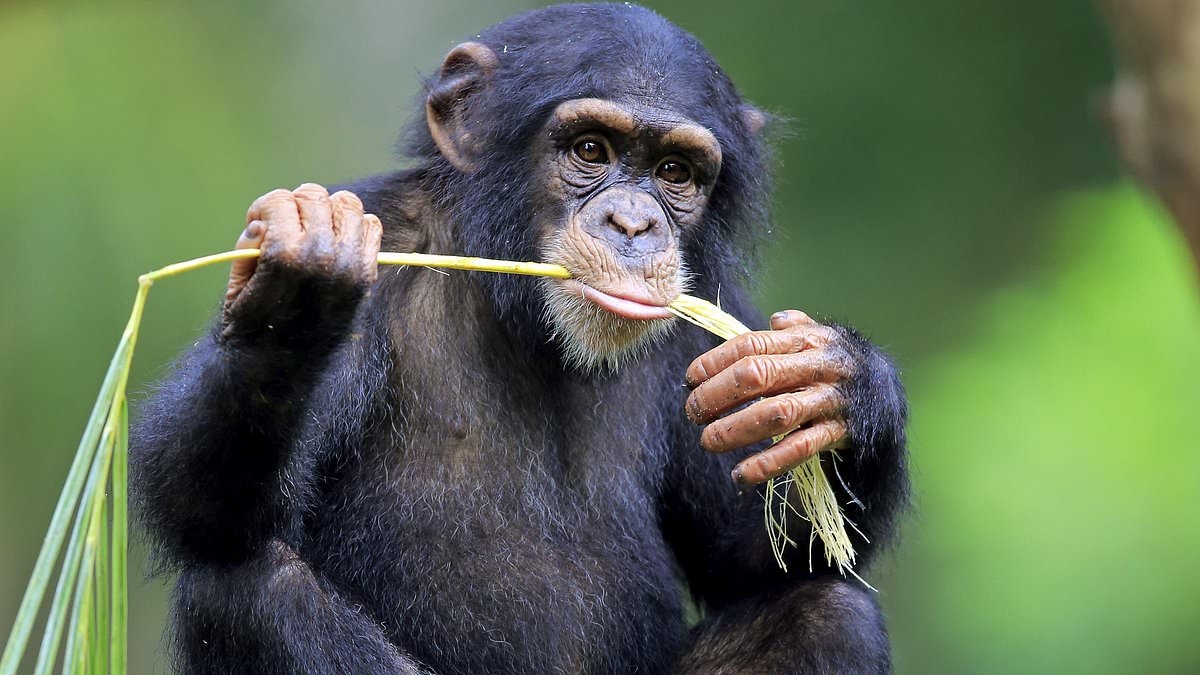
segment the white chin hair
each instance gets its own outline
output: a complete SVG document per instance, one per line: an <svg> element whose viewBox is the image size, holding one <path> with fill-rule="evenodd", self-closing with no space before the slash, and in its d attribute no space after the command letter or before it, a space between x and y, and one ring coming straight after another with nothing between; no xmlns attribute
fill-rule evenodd
<svg viewBox="0 0 1200 675"><path fill-rule="evenodd" d="M543 291L546 302L546 319L551 327L553 339L558 343L569 366L588 372L606 371L613 372L625 364L638 358L671 328L672 319L634 320L621 317L601 308L589 301L564 289L550 280L543 280Z"/></svg>

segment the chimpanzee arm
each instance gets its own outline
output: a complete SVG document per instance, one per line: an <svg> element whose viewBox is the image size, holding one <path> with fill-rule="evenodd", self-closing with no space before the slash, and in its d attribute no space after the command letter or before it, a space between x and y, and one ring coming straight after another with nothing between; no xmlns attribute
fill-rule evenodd
<svg viewBox="0 0 1200 675"><path fill-rule="evenodd" d="M172 651L175 669L180 674L231 673L250 675L285 673L352 673L356 675L416 675L427 672L388 641L380 625L365 612L363 607L326 581L282 541L273 540L250 559L236 565L195 565L183 570L176 592Z"/></svg>
<svg viewBox="0 0 1200 675"><path fill-rule="evenodd" d="M881 614L872 593L856 580L843 578L827 567L819 539L812 544L813 571L809 572L809 523L795 517L788 523L789 534L801 547L786 551L787 573L780 570L770 548L763 522L763 486L746 487L739 493L730 480L730 470L750 453L741 450L712 455L699 448L699 428L683 423L678 427L663 525L686 575L689 586L708 616L693 632L691 644L678 665L679 672L884 673L890 670L890 652ZM845 397L847 439L840 448L836 475L830 454L825 453L826 474L850 517L871 542L852 533L859 559L856 569L861 574L882 543L893 538L896 516L907 495L904 443L905 402L894 369L881 353L851 330L834 326L854 364L850 377L837 385ZM850 504L849 488L861 504ZM725 296L726 306L735 305L736 299Z"/></svg>
<svg viewBox="0 0 1200 675"><path fill-rule="evenodd" d="M282 526L291 506L288 485L298 483L301 477L289 474L288 459L311 386L327 356L325 347L285 346L269 340L232 340L221 337L219 328L196 344L183 358L175 371L142 406L130 442L133 492L143 523L173 561L232 562L242 559Z"/></svg>
<svg viewBox="0 0 1200 675"><path fill-rule="evenodd" d="M170 561L236 563L246 559L281 529L296 512L303 489L304 458L293 454L313 386L335 347L346 338L357 305L375 276L375 258L379 245L379 221L363 214L358 198L344 192L330 196L322 187L308 184L295 191L275 190L254 203L238 247L261 247L262 259L235 262L220 322L212 333L195 345L172 375L143 406L130 443L135 502L143 521Z"/></svg>

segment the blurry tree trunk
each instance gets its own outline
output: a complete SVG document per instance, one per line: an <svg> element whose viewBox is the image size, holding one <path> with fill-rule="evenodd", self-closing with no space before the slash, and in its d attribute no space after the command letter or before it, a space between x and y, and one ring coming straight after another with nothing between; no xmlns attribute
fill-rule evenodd
<svg viewBox="0 0 1200 675"><path fill-rule="evenodd" d="M1121 157L1129 169L1162 200L1185 234L1194 258L1200 265L1200 0L1097 0L1113 32L1123 60L1116 79L1106 98L1104 110Z"/></svg>

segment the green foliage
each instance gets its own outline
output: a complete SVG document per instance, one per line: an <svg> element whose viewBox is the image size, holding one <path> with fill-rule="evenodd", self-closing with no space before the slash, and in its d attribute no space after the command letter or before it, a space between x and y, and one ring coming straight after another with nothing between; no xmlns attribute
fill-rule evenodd
<svg viewBox="0 0 1200 675"><path fill-rule="evenodd" d="M1200 321L1200 296L1178 232L1131 187L1069 196L1047 221L1052 241L1037 270L987 300L974 336L909 375L914 411L912 432L918 506L909 544L894 576L884 583L903 671L927 673L1072 673L1195 672L1200 666L1193 635L1200 622L1200 537Z"/></svg>

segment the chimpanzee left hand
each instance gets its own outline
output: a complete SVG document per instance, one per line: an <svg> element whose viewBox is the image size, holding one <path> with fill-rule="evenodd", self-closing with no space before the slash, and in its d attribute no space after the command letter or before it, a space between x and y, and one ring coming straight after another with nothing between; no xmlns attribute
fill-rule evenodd
<svg viewBox="0 0 1200 675"><path fill-rule="evenodd" d="M702 432L701 445L710 452L725 452L787 434L780 442L743 460L733 469L732 478L738 484L757 484L782 474L804 462L819 451L839 448L847 444L847 399L842 386L856 375L857 365L845 343L845 338L835 328L817 323L802 311L786 310L771 316L771 331L750 332L736 337L693 360L686 373L686 384L694 389L684 408L689 419L698 424L709 424ZM762 397L762 399L721 418L726 412Z"/></svg>

